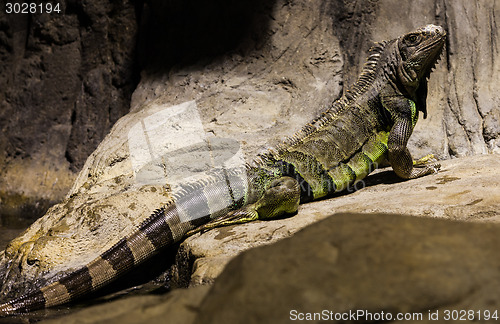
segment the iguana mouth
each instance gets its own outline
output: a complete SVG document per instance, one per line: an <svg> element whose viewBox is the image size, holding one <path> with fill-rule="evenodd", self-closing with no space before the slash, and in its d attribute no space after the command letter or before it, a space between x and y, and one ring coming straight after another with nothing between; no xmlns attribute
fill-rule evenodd
<svg viewBox="0 0 500 324"><path fill-rule="evenodd" d="M27 283L25 283L21 274L22 270L20 265L23 264L23 260L24 256L22 253L19 253L12 258L7 261L8 262L3 263L5 267L0 270L0 277L2 281L2 284L0 288L0 301L8 298L17 297L16 292L21 291L28 288Z"/></svg>
<svg viewBox="0 0 500 324"><path fill-rule="evenodd" d="M445 39L444 37L437 39L430 43L424 46L422 49L417 52L421 52L425 53L434 52L434 55L430 54L426 54L432 56L429 56L429 61L435 61L437 57L439 57L442 52L444 47Z"/></svg>
<svg viewBox="0 0 500 324"><path fill-rule="evenodd" d="M0 287L0 301L9 298L14 297L12 296L13 288L13 284L15 283L18 276L19 268L15 266L20 263L20 257L18 256L17 258L11 259L1 263L5 266L0 269L0 276L2 284Z"/></svg>

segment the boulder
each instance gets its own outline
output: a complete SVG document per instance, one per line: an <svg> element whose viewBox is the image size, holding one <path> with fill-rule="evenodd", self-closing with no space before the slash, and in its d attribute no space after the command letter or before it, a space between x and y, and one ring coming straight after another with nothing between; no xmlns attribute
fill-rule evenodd
<svg viewBox="0 0 500 324"><path fill-rule="evenodd" d="M235 142L250 159L264 145L272 145L306 123L339 95L356 77L372 41L391 39L422 25L435 22L447 28L449 38L443 58L429 81L429 119L418 123L409 145L416 158L432 152L442 159L461 157L444 161L442 173L402 183L384 170L361 184L349 195L305 205L294 218L263 222L214 230L188 239L180 249L177 262L170 271L174 286L196 285L213 282L230 258L259 242L271 242L291 235L303 227L337 212L401 213L410 215L486 221L495 221L498 216L497 173L498 155L473 155L498 152L499 89L495 78L499 73L497 24L498 8L491 3L472 4L465 1L424 0L417 3L388 0L368 2L305 0L243 1L229 5L222 0L206 5L206 1L155 1L114 4L90 1L62 3L66 15L37 16L34 20L15 20L4 15L0 17L0 53L2 60L0 78L6 86L0 90L1 119L0 202L1 225L6 224L4 210L16 216L27 206L40 206L40 214L55 201L62 200L12 242L0 257L0 277L4 277L13 262L19 263L0 293L0 299L6 300L35 285L41 285L56 274L87 263L108 248L158 208L171 200L169 184L138 182L130 143L134 132L145 120L184 104L194 103L202 129L201 133ZM141 79L130 100L137 74L133 51L137 34L143 35L137 46L141 63ZM81 168L77 177L72 173Z"/></svg>
<svg viewBox="0 0 500 324"><path fill-rule="evenodd" d="M359 189L354 192L329 199L300 205L297 215L284 219L268 221L260 221L239 225L219 228L187 238L181 245L177 257L177 262L172 271L174 280L179 280L179 287L188 282L192 286L213 282L224 268L228 261L240 253L250 248L276 242L295 233L304 227L319 221L334 213L395 213L407 216L421 216L454 220L481 222L500 222L500 183L498 172L499 155L493 154L442 161L442 169L439 173L407 181L403 181L395 176L390 168L379 170L357 185ZM191 274L189 278L174 275Z"/></svg>
<svg viewBox="0 0 500 324"><path fill-rule="evenodd" d="M364 310L364 316L381 316L381 312L396 317L397 313L423 315L421 322L429 321L430 313L443 321L448 311L473 310L477 320L495 312L500 302L498 264L496 252L500 246L500 194L498 190L500 178L494 175L499 155L487 155L444 161L441 173L403 182L383 170L366 179L365 187L349 194L301 205L298 214L285 219L262 221L214 229L188 238L180 247L176 262L170 271L173 286L190 285L190 289L178 289L161 296L135 296L88 308L48 323L105 321L109 323L141 323L157 315L177 323L238 323L285 322L307 316L338 316ZM174 277L183 273L186 277Z"/></svg>
<svg viewBox="0 0 500 324"><path fill-rule="evenodd" d="M443 219L407 217L399 215L375 214L337 214L313 225L273 245L256 248L242 254L229 263L199 307L195 323L288 323L292 320L311 319L315 322L326 320L334 322L345 322L353 319L360 322L409 320L414 323L431 322L431 315L443 323L447 318L457 320L462 317L480 322L487 322L487 314L499 316L500 298L498 291L500 287L499 261L496 257L500 244L500 225L495 223L485 224L452 221Z"/></svg>

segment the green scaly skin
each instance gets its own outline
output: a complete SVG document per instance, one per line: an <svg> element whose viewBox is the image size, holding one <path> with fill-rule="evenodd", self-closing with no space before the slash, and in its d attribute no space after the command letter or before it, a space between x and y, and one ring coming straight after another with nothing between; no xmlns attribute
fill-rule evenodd
<svg viewBox="0 0 500 324"><path fill-rule="evenodd" d="M443 48L446 34L441 27L429 25L393 40L375 45L358 80L339 100L335 102L320 116L277 147L260 156L251 164L240 170L216 171L202 182L187 185L177 195L174 203L157 210L131 233L123 238L93 261L69 273L56 275L53 281L38 287L34 285L31 291L0 305L0 317L62 304L75 300L106 285L164 248L194 233L220 226L242 223L260 219L267 219L296 212L300 203L318 199L332 193L341 191L361 180L380 165L388 160L397 175L405 179L412 179L438 171L439 164L429 164L429 156L414 162L406 146L421 111L426 117L427 79Z"/></svg>
<svg viewBox="0 0 500 324"><path fill-rule="evenodd" d="M257 200L240 209L189 232L190 234L220 226L270 218L286 213L296 212L300 202L321 198L331 193L341 191L366 177L369 173L388 160L396 174L403 179L413 179L439 171L440 164L428 164L435 159L431 154L414 162L408 149L407 144L418 119L419 110L426 114L427 80L442 51L447 33L439 26L429 25L394 40L378 44L373 48L362 73L355 85L319 117L273 151L266 154L256 167L249 169L250 178L262 180L266 174L264 187L268 188ZM250 185L262 186L262 181L253 180Z"/></svg>

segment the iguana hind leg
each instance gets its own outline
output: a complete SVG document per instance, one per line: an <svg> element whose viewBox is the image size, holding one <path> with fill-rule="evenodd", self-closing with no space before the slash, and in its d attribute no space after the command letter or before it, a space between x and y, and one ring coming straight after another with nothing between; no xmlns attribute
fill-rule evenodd
<svg viewBox="0 0 500 324"><path fill-rule="evenodd" d="M224 216L215 219L187 233L188 236L199 232L209 230L216 227L245 223L259 219L267 219L277 217L286 214L290 214L297 211L300 200L300 188L297 180L290 177L282 177L273 181L265 191L261 198L254 203L246 205L240 209L231 212Z"/></svg>

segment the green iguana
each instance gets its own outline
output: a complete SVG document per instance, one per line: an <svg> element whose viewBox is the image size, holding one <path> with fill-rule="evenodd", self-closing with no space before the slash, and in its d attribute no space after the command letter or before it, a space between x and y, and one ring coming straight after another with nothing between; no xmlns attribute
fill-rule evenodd
<svg viewBox="0 0 500 324"><path fill-rule="evenodd" d="M378 43L370 50L368 59L357 82L317 118L275 148L260 155L251 163L240 169L216 172L208 179L186 186L176 197L175 202L156 211L136 228L135 232L123 238L112 247L90 263L41 288L35 288L30 292L0 306L0 316L4 316L67 303L98 289L150 257L161 249L196 232L220 226L271 218L296 212L299 204L341 191L365 177L380 164L387 160L400 178L412 179L438 171L439 164L430 165L426 158L414 162L406 146L420 112L426 117L427 80L443 49L446 34L442 27L429 25L390 41Z"/></svg>

